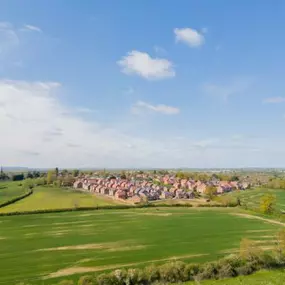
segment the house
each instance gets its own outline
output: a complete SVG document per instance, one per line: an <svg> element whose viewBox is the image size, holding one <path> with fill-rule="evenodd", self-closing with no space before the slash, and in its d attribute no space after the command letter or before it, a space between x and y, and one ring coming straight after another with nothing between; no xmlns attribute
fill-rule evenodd
<svg viewBox="0 0 285 285"><path fill-rule="evenodd" d="M201 182L196 184L196 189L198 193L203 194L205 193L207 186L205 183Z"/></svg>
<svg viewBox="0 0 285 285"><path fill-rule="evenodd" d="M115 197L118 199L127 199L127 192L124 190L119 190L115 193Z"/></svg>
<svg viewBox="0 0 285 285"><path fill-rule="evenodd" d="M73 184L73 187L77 189L79 189L83 187L83 182L79 180L77 182L76 180Z"/></svg>
<svg viewBox="0 0 285 285"><path fill-rule="evenodd" d="M161 199L172 199L173 197L173 193L171 193L167 191L163 191L159 197Z"/></svg>

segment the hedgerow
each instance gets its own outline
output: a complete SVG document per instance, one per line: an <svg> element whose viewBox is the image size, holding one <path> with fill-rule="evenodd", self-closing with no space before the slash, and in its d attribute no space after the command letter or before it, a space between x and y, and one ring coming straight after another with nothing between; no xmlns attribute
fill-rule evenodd
<svg viewBox="0 0 285 285"><path fill-rule="evenodd" d="M260 252L256 255L249 255L245 257L241 255L231 255L214 262L208 262L204 264L187 264L181 261L175 261L160 265L152 265L142 269L118 269L108 273L104 273L97 276L93 275L82 276L78 281L78 285L142 285L163 284L167 284L190 281L198 281L209 279L222 279L244 275L248 275L261 269L270 269L285 268L285 254L281 254L277 250L270 253L266 252ZM67 279L57 285L70 284Z"/></svg>
<svg viewBox="0 0 285 285"><path fill-rule="evenodd" d="M30 189L26 191L27 192L21 195L22 196L15 197L1 204L0 203L0 208L7 206L16 202L25 198L29 196L34 192L32 191L34 190Z"/></svg>

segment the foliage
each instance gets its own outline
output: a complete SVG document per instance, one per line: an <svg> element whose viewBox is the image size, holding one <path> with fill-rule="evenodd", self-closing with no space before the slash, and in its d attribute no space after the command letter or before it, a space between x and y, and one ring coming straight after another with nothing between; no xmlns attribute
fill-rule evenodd
<svg viewBox="0 0 285 285"><path fill-rule="evenodd" d="M90 275L88 275L80 277L79 282L78 280L78 285L91 285L95 284L96 281L94 277Z"/></svg>
<svg viewBox="0 0 285 285"><path fill-rule="evenodd" d="M213 200L213 199L217 194L217 188L214 186L207 186L205 192L206 196L211 200Z"/></svg>
<svg viewBox="0 0 285 285"><path fill-rule="evenodd" d="M13 182L14 181L19 181L24 180L24 174L22 173L20 174L13 174L11 178Z"/></svg>
<svg viewBox="0 0 285 285"><path fill-rule="evenodd" d="M260 201L260 211L265 214L270 214L274 213L276 205L276 196L271 194L267 194L263 196Z"/></svg>
<svg viewBox="0 0 285 285"><path fill-rule="evenodd" d="M48 185L52 184L56 179L56 175L55 175L54 171L50 170L47 172L47 179L46 177L47 183Z"/></svg>
<svg viewBox="0 0 285 285"><path fill-rule="evenodd" d="M72 172L72 174L74 177L78 177L79 175L79 170L78 169L74 169Z"/></svg>

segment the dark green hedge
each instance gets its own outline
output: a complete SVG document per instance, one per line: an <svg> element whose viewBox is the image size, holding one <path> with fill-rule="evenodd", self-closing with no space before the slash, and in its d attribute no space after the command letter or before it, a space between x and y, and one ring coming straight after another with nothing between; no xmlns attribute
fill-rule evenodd
<svg viewBox="0 0 285 285"><path fill-rule="evenodd" d="M22 195L11 199L1 204L0 203L0 208L7 206L16 202L29 196L33 193L33 191L31 188L29 191Z"/></svg>

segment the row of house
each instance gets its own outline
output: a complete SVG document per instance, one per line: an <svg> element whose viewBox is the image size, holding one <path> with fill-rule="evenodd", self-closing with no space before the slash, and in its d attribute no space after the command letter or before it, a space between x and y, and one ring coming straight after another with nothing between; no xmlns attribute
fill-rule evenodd
<svg viewBox="0 0 285 285"><path fill-rule="evenodd" d="M152 181L148 180L131 180L118 178L114 176L107 178L99 178L101 177L91 178L84 177L75 181L74 188L81 189L95 193L114 197L118 199L130 199L134 202L139 202L143 200L175 199L193 199L197 194L204 195L208 185L217 187L217 193L220 194L231 191L235 189L245 189L249 186L238 182L216 181L212 181L206 182L183 179L178 179L171 177L162 177L158 180L157 178Z"/></svg>

